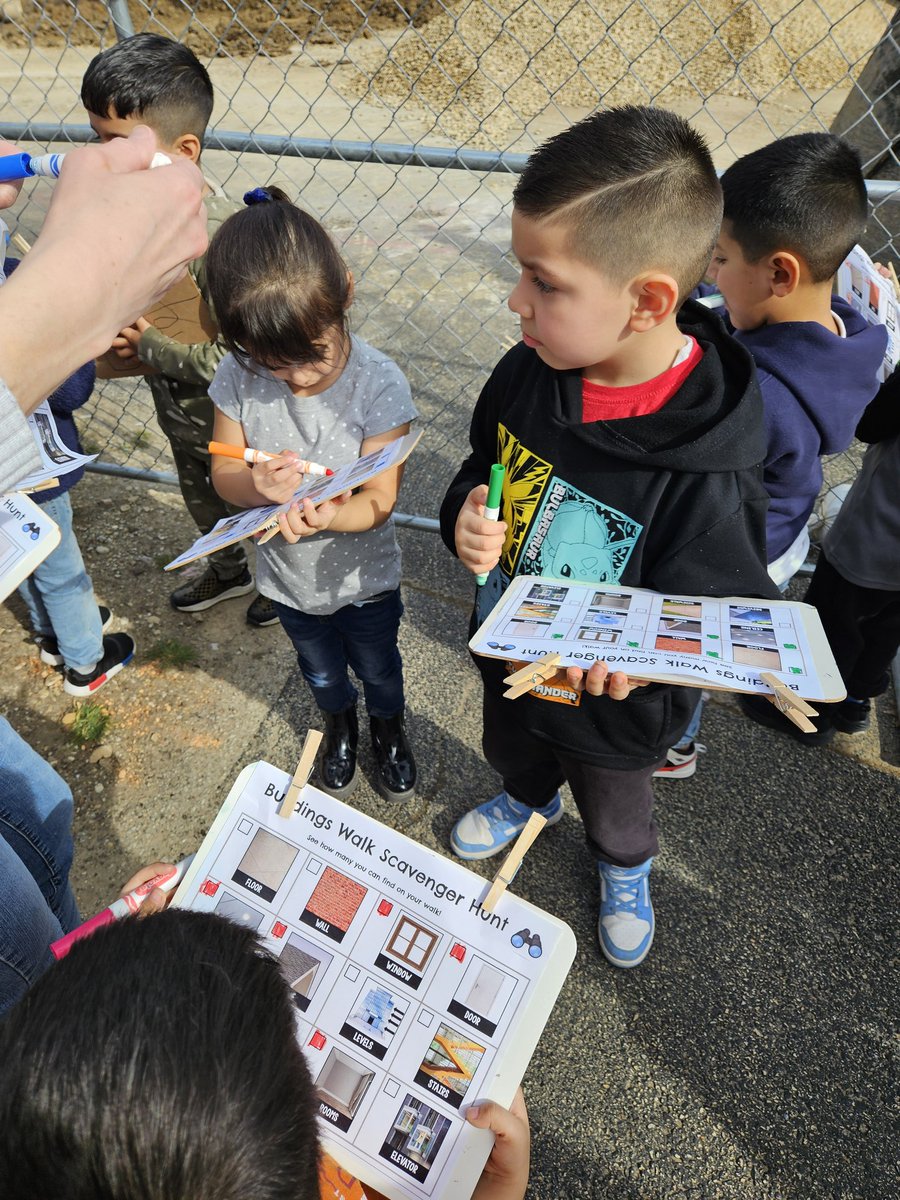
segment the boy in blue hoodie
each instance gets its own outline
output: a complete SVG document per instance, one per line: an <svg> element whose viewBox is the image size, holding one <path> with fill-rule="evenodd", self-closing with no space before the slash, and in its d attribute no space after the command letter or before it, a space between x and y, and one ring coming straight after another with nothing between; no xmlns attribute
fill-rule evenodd
<svg viewBox="0 0 900 1200"><path fill-rule="evenodd" d="M864 233L868 212L865 184L857 151L833 134L809 133L782 138L737 160L722 176L724 200L723 222L709 271L724 299L735 337L754 357L764 407L766 446L763 481L770 500L766 522L768 572L782 590L805 559L809 544L807 522L823 483L821 456L847 450L861 415L879 388L878 374L887 344L886 329L868 322L831 290L837 269ZM699 711L657 775L676 779L693 773L696 760L695 737L699 726ZM768 726L777 712L765 697L741 697L741 707L748 716Z"/></svg>
<svg viewBox="0 0 900 1200"><path fill-rule="evenodd" d="M74 696L90 696L130 663L136 646L133 639L126 633L104 634L112 618L108 607L98 606L73 527L72 507L68 492L82 478L84 467L60 476L59 486L36 492L32 498L60 528L61 542L19 587L43 662L63 668L64 690ZM71 450L83 453L72 413L90 399L96 379L93 361L76 370L48 399L61 441ZM13 273L19 260L6 258L2 269L5 275Z"/></svg>

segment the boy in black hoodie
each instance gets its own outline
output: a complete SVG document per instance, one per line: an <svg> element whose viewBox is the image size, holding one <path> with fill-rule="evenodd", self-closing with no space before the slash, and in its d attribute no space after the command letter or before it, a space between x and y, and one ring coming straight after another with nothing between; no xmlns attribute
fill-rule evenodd
<svg viewBox="0 0 900 1200"><path fill-rule="evenodd" d="M722 193L705 142L683 119L659 109L627 107L593 115L550 140L533 154L513 193L512 247L522 271L508 303L521 320L522 340L495 368L476 405L470 432L472 451L448 489L441 511L442 537L472 572L491 572L477 594L473 624L482 621L516 573L623 584L679 594L777 596L766 570L763 412L750 356L700 304L678 305L704 273L720 226ZM572 667L551 691L569 690L568 703L530 693L512 703L501 700L504 662L478 658L484 685L484 753L503 779L503 791L458 821L450 841L464 859L488 858L510 844L535 809L553 823L563 814L558 787L568 780L601 876L600 947L615 966L634 967L647 955L655 931L648 876L657 845L650 778L686 726L696 702L696 690L656 684L639 686L598 662L585 674ZM494 460L507 466L500 523L484 520L485 481Z"/></svg>

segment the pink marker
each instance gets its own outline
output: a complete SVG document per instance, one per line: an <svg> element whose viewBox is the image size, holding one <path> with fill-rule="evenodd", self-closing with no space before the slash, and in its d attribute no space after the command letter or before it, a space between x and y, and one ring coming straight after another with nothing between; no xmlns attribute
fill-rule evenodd
<svg viewBox="0 0 900 1200"><path fill-rule="evenodd" d="M69 952L75 942L89 935L105 925L127 916L137 913L146 898L154 889L158 888L165 892L170 892L179 884L194 857L190 855L164 872L152 878L125 896L117 899L108 907L60 939L51 944L49 948L55 959L60 960Z"/></svg>

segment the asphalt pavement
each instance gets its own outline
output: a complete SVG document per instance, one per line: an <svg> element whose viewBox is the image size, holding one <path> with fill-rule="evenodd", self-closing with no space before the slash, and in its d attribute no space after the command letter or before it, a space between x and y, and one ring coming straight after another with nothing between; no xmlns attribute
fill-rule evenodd
<svg viewBox="0 0 900 1200"><path fill-rule="evenodd" d="M613 969L601 956L596 941L598 885L570 796L563 821L540 836L515 882L516 892L568 922L578 936L578 956L524 1079L533 1125L532 1200L825 1200L886 1200L897 1195L896 1050L896 852L897 775L863 765L841 750L804 747L750 723L731 703L712 703L705 714L702 737L708 748L691 780L657 782L661 850L651 877L657 921L656 941L644 965L629 971ZM421 769L419 796L410 807L387 805L366 785L353 798L358 807L446 854L451 825L468 808L496 792L496 778L480 756L480 684L464 648L472 582L432 535L403 531L406 615L402 639L410 705L410 727ZM289 764L313 715L303 684L289 675L269 718L247 748L247 757ZM892 717L891 700L883 699L883 720ZM496 859L475 867L492 875Z"/></svg>

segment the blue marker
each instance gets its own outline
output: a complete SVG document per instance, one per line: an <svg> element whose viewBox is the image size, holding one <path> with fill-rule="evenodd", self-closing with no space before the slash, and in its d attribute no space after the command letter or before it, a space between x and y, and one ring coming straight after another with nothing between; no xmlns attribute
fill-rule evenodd
<svg viewBox="0 0 900 1200"><path fill-rule="evenodd" d="M47 154L34 157L24 152L0 156L0 182L13 181L36 176L58 178L65 155L60 153Z"/></svg>

